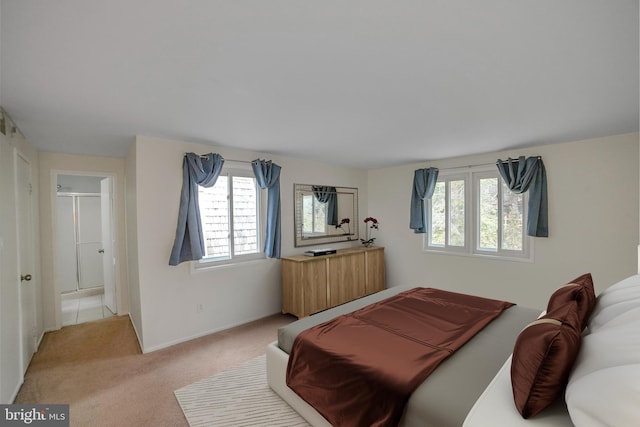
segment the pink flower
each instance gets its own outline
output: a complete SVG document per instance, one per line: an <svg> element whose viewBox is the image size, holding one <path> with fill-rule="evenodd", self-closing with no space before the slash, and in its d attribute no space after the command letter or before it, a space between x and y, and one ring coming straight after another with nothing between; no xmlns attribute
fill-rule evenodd
<svg viewBox="0 0 640 427"><path fill-rule="evenodd" d="M376 218L372 217L368 217L364 219L365 224L368 224L370 221L371 225L368 227L374 229L378 229L378 221Z"/></svg>
<svg viewBox="0 0 640 427"><path fill-rule="evenodd" d="M368 230L373 229L377 229L379 228L379 224L377 219L373 217L368 217L364 219L364 223L368 226L366 230L366 239L361 239L362 244L366 246L372 246L375 240L375 238L370 236L373 233Z"/></svg>
<svg viewBox="0 0 640 427"><path fill-rule="evenodd" d="M348 218L343 218L338 225L335 226L336 229L340 228L344 228L341 226L346 225L346 230L345 234L349 236L351 235L350 228L349 223L350 225L350 219ZM350 240L350 237L348 237L348 240Z"/></svg>

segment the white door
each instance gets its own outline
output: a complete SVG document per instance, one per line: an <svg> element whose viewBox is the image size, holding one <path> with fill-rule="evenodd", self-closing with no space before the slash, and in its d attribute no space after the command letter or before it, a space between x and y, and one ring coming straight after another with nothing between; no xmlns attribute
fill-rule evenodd
<svg viewBox="0 0 640 427"><path fill-rule="evenodd" d="M14 149L10 144L10 138L0 134L0 403L7 404L13 402L15 390L22 384L21 361L21 353L22 342L20 332L20 288L18 256L16 206L16 199Z"/></svg>
<svg viewBox="0 0 640 427"><path fill-rule="evenodd" d="M116 314L117 310L114 275L114 267L115 263L113 251L114 245L112 227L112 191L113 185L111 177L107 177L101 180L101 223L103 259L104 291L104 304L112 313Z"/></svg>
<svg viewBox="0 0 640 427"><path fill-rule="evenodd" d="M36 306L35 283L37 279L34 272L32 221L32 197L31 166L27 160L18 154L17 158L16 181L18 202L17 206L19 262L21 279L20 294L20 315L22 346L22 371L25 372L36 349L37 340L36 319Z"/></svg>
<svg viewBox="0 0 640 427"><path fill-rule="evenodd" d="M74 292L78 290L78 263L77 259L75 201L73 196L57 195L56 200L57 221L56 228L57 233L56 246L56 282L57 288L61 293L70 292Z"/></svg>
<svg viewBox="0 0 640 427"><path fill-rule="evenodd" d="M97 196L84 195L76 197L77 203L77 241L79 289L84 289L95 288L103 285L104 276L103 271L102 241L101 224L101 198Z"/></svg>

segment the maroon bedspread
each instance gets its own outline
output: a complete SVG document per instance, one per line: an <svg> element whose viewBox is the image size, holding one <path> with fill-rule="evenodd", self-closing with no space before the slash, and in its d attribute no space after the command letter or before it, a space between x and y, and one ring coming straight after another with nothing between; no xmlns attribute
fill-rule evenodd
<svg viewBox="0 0 640 427"><path fill-rule="evenodd" d="M289 359L286 378L288 386L326 418L334 426L396 426L401 418L405 405L411 394L438 365L512 304L505 302L429 288L415 288L306 330L299 334L294 343Z"/></svg>

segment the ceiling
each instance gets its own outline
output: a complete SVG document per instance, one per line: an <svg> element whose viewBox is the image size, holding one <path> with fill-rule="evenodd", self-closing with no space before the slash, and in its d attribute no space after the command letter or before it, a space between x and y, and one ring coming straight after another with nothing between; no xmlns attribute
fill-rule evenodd
<svg viewBox="0 0 640 427"><path fill-rule="evenodd" d="M635 0L119 0L2 0L0 36L0 102L27 138L39 150L123 158L136 135L156 136L366 168L370 168L639 131L639 2Z"/></svg>

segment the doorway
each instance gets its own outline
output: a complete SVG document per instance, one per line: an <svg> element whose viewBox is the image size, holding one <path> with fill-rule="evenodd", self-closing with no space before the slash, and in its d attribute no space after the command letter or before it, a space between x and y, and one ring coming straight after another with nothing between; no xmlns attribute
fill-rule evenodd
<svg viewBox="0 0 640 427"><path fill-rule="evenodd" d="M101 319L117 314L114 267L113 204L113 176L74 175L59 173L56 178L56 188L55 205L56 212L55 273L56 290L60 295L60 308L62 327Z"/></svg>

